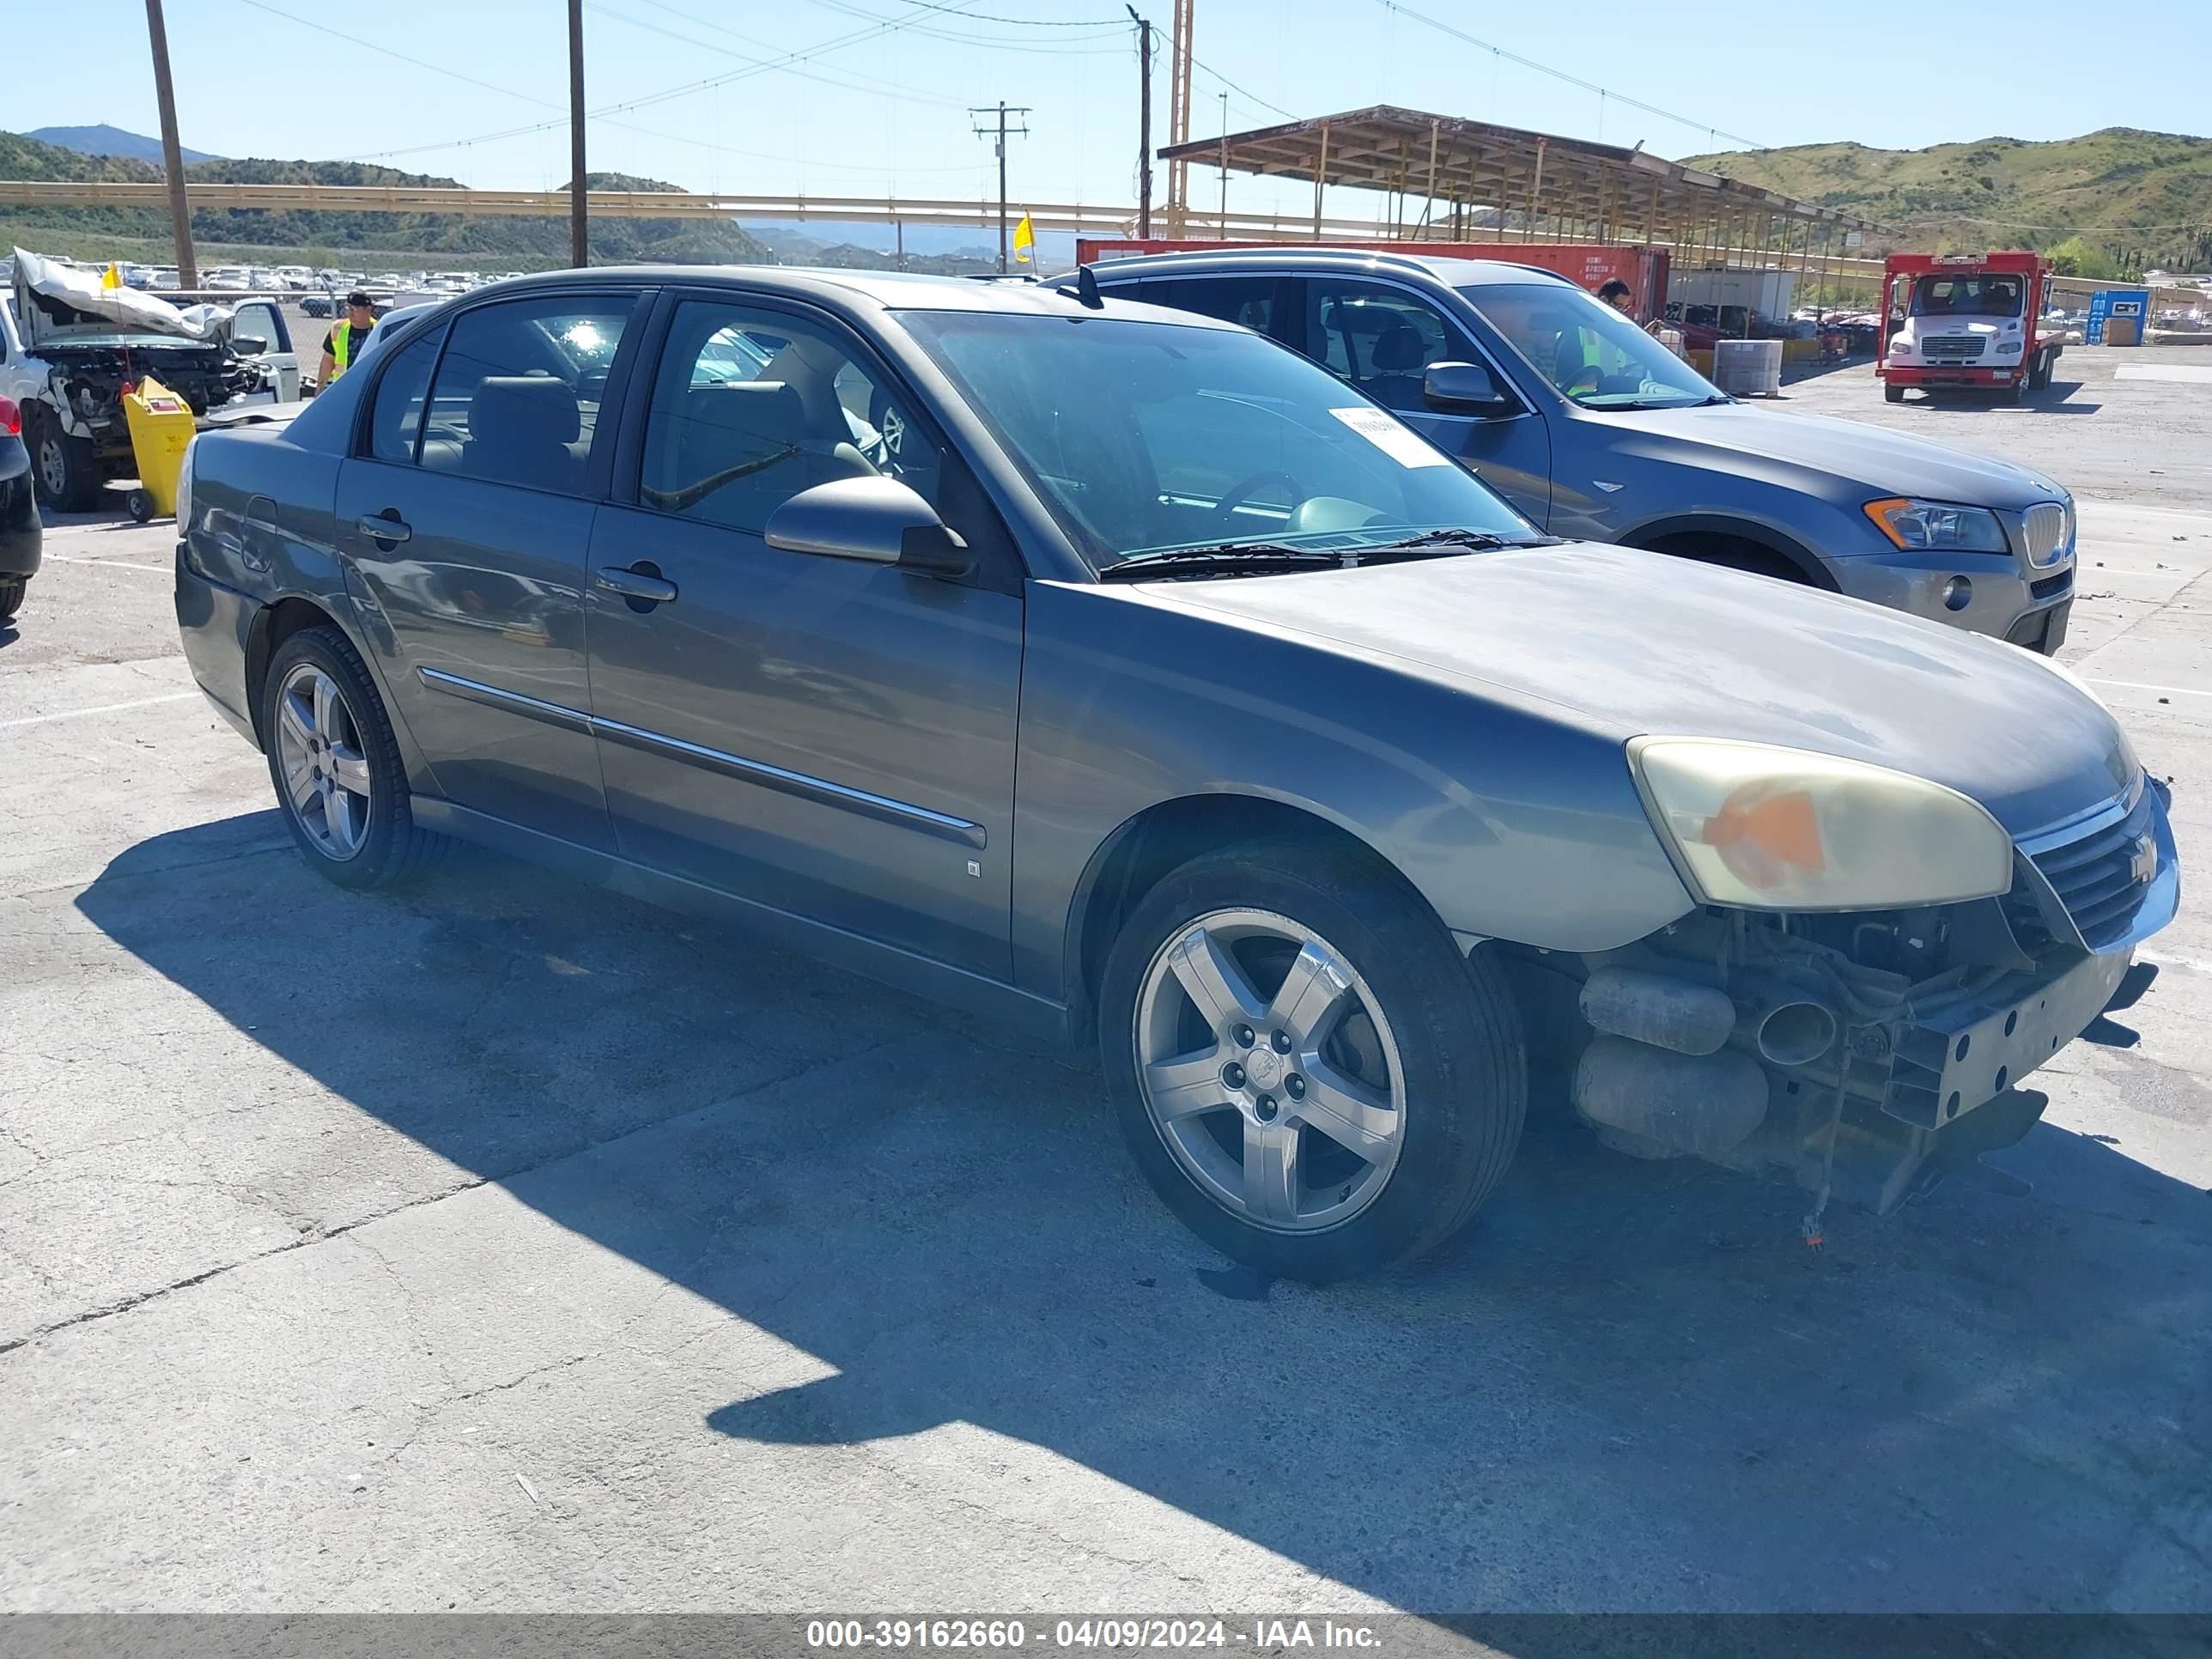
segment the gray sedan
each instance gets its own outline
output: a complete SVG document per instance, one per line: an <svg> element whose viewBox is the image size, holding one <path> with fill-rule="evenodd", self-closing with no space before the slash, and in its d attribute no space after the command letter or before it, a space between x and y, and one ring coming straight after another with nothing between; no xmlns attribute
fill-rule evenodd
<svg viewBox="0 0 2212 1659"><path fill-rule="evenodd" d="M1324 1279L1407 1261L1456 1231L1507 1169L1522 1126L1533 1060L1569 1070L1572 1107L1609 1146L1642 1157L1702 1156L1884 1209L2033 1125L2044 1102L2021 1080L2141 981L2133 946L2173 915L2179 879L2165 798L2102 706L2061 669L2027 652L1841 597L1546 536L1425 439L1299 356L1214 321L1054 289L826 271L569 272L465 297L407 325L286 428L205 434L191 453L175 580L185 653L212 703L259 748L301 855L335 883L373 888L421 875L449 836L493 844L667 905L726 916L923 994L1096 1047L1129 1146L1170 1206L1208 1241L1265 1272Z"/></svg>

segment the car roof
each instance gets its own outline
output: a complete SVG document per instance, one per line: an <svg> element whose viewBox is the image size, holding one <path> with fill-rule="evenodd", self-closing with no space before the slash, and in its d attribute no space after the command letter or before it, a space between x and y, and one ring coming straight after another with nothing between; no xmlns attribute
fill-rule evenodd
<svg viewBox="0 0 2212 1659"><path fill-rule="evenodd" d="M1235 326L1172 309L1109 299L1104 313L1084 306L1075 295L1072 278L1066 284L831 268L748 265L629 265L543 273L485 284L460 297L471 303L485 299L605 283L704 286L739 285L755 293L781 294L844 307L886 311L930 311L1046 315L1081 319L1105 314L1179 325Z"/></svg>
<svg viewBox="0 0 2212 1659"><path fill-rule="evenodd" d="M1187 251L1111 258L1098 262L1094 268L1103 281L1113 282L1127 275L1291 269L1419 276L1431 278L1455 288L1541 281L1576 286L1550 270L1504 260L1398 253L1379 249L1294 246Z"/></svg>

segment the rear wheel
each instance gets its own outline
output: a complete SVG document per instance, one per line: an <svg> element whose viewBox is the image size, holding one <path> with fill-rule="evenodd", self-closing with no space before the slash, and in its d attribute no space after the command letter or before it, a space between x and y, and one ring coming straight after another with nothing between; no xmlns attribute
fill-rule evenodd
<svg viewBox="0 0 2212 1659"><path fill-rule="evenodd" d="M1137 1161L1168 1206L1200 1236L1230 1256L1269 1274L1324 1281L1404 1263L1438 1246L1463 1225L1510 1163L1525 1113L1525 1050L1516 1012L1488 963L1467 961L1434 916L1388 869L1298 841L1267 841L1206 854L1169 874L1138 906L1114 944L1101 989L1101 1051L1121 1125Z"/></svg>
<svg viewBox="0 0 2212 1659"><path fill-rule="evenodd" d="M40 497L60 511L84 511L96 505L104 482L91 441L67 434L52 412L40 409L31 440L32 459Z"/></svg>
<svg viewBox="0 0 2212 1659"><path fill-rule="evenodd" d="M25 599L28 579L21 575L0 577L0 624L10 621L20 609Z"/></svg>
<svg viewBox="0 0 2212 1659"><path fill-rule="evenodd" d="M368 671L349 641L333 626L305 629L283 641L270 665L264 683L262 729L273 784L294 840L310 866L337 885L362 889L392 884L419 874L445 842L414 823L398 744Z"/></svg>

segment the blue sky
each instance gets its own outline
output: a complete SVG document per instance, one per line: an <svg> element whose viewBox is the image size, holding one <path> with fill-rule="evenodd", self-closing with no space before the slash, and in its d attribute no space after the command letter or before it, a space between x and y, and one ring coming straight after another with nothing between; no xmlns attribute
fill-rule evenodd
<svg viewBox="0 0 2212 1659"><path fill-rule="evenodd" d="M2117 124L2182 131L2208 125L2202 52L2160 51L2154 42L2201 37L2202 8L2156 0L2114 12L2148 46L2137 53L2082 38L2089 15L2077 4L1905 8L1887 29L1839 11L1751 8L1712 0L1478 7L1462 0L1403 0L1429 18L1617 94L1603 99L1431 27L1389 0L1196 0L1194 135L1232 130L1383 102L1645 146L1659 155L1842 139L1904 148L1991 136L2054 138ZM1012 141L1010 192L1018 200L1133 201L1136 69L1121 0L586 0L587 81L592 167L658 176L697 190L977 198L987 189L991 147L972 136L966 106L1005 100L1033 106L1030 137ZM546 188L567 176L566 128L514 132L563 118L567 50L561 0L379 0L349 12L325 0L167 0L183 140L224 155L355 156L490 187ZM100 123L156 131L142 0L70 0L69 27L9 30L8 127ZM1311 192L1266 181L1231 180L1231 207L1298 209ZM437 69L398 61L309 26L337 28ZM88 75L87 40L113 42L98 78ZM1156 80L1156 120L1164 140L1168 85ZM1918 63L1949 66L1940 88L1925 84ZM1218 175L1197 173L1194 191L1214 201ZM1170 0L1139 4L1164 29ZM816 53L784 69L758 66L794 52ZM1671 120L1621 103L1623 95L1685 118ZM645 101L717 77L722 84Z"/></svg>

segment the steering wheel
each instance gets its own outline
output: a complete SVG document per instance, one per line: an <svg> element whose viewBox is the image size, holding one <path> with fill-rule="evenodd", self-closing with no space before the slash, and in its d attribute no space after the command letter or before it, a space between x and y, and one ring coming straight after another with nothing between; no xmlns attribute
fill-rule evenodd
<svg viewBox="0 0 2212 1659"><path fill-rule="evenodd" d="M1305 495L1297 480L1280 470L1262 470L1242 480L1222 496L1217 506L1216 512L1226 522L1238 507L1243 506L1262 486L1279 483L1287 487L1290 500L1288 505L1294 509Z"/></svg>

